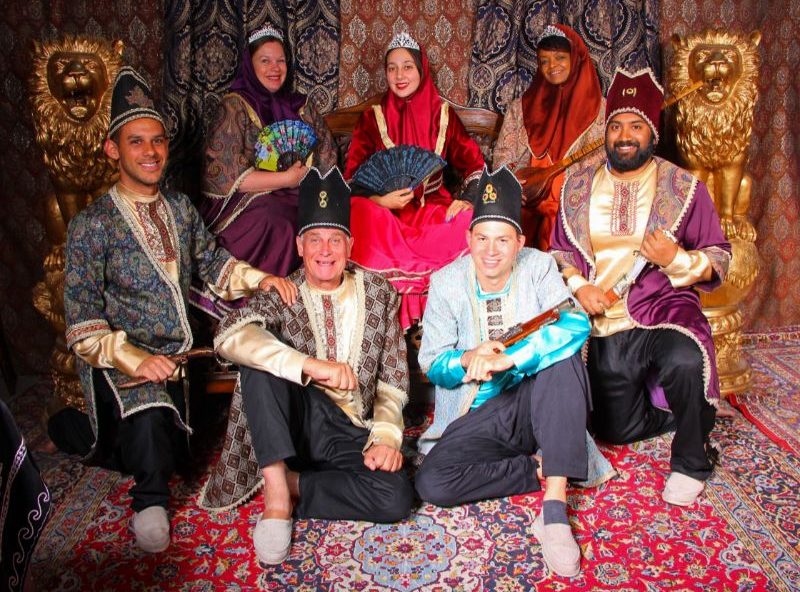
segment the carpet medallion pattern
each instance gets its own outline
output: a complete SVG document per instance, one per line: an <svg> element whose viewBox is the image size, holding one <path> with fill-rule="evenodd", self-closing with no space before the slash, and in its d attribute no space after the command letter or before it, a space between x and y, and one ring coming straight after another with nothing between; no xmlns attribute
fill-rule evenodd
<svg viewBox="0 0 800 592"><path fill-rule="evenodd" d="M570 580L549 574L530 526L542 506L541 492L444 509L424 503L409 519L394 525L344 521L296 520L291 555L284 564L264 571L253 558L251 535L263 503L259 496L234 511L210 514L197 508L195 503L209 458L198 458L198 474L186 479L175 478L170 511L174 539L168 551L155 557L135 548L130 530L129 492L131 480L100 469L83 467L63 455L39 453L37 457L53 494L55 510L34 556L33 571L37 590L186 590L303 590L427 592L457 590L685 590L800 591L800 456L769 439L757 426L738 414L732 419L718 421L713 435L721 460L699 503L685 510L662 503L660 494L669 471L670 435L627 446L601 446L620 476L594 490L570 489L570 518L584 557L580 576ZM794 416L776 413L776 397L794 396L795 383L785 377L799 368L800 344L791 351L774 349L753 361L760 374L754 392L759 406L772 411L789 432ZM35 407L41 394L34 389L19 400L20 408ZM37 439L35 422L21 426L33 430L29 442ZM769 384L772 401L760 390Z"/></svg>
<svg viewBox="0 0 800 592"><path fill-rule="evenodd" d="M99 469L87 469L69 496L71 509L61 507L36 553L38 580L46 590L252 590L395 590L401 592L447 590L527 590L541 585L556 590L791 590L800 588L797 531L800 483L789 480L787 463L780 460L780 450L741 418L722 425L715 435L724 457L701 502L689 510L670 507L659 500L668 469L669 436L631 446L604 448L621 476L596 490L574 490L569 497L571 520L584 556L582 575L570 581L547 573L531 525L541 505L541 493L488 501L447 509L424 504L412 517L396 526L344 521L297 520L291 556L282 566L263 571L253 559L250 536L261 508L259 497L236 511L210 515L193 506L200 482L176 481L172 513L173 543L164 555L151 557L135 549L128 525L127 493L131 482ZM51 560L56 554L64 558L60 568ZM103 491L110 491L98 505Z"/></svg>

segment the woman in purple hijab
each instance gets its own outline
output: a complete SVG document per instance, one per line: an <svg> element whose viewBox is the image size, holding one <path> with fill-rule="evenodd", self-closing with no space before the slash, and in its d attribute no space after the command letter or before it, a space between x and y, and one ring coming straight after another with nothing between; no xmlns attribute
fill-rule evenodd
<svg viewBox="0 0 800 592"><path fill-rule="evenodd" d="M238 75L222 100L211 126L206 146L203 191L199 209L209 229L233 256L271 274L285 277L300 265L294 244L297 214L298 186L307 169L304 163L296 162L286 170L274 172L255 169L255 146L259 133L266 126L282 120L302 120L313 128L317 138L314 154L314 165L326 171L336 163L336 153L333 139L322 118L303 94L292 91L292 75L283 35L269 24L250 34ZM224 311L211 292L194 288L191 298L195 304L218 317Z"/></svg>

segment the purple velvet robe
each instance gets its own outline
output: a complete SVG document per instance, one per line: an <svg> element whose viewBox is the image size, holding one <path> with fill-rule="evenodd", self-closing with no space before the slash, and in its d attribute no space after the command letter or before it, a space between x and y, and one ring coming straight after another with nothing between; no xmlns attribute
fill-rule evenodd
<svg viewBox="0 0 800 592"><path fill-rule="evenodd" d="M713 270L711 279L688 287L674 288L666 275L656 265L648 265L624 297L623 301L629 315L637 325L647 329L665 328L677 330L691 338L701 350L704 362L704 383L706 400L716 406L720 396L715 350L709 323L703 314L697 289L711 292L724 280L730 260L731 246L724 236L714 204L705 185L687 171L663 159L656 158L657 168L656 192L647 224L647 232L659 229L671 231L684 250L701 250L709 257ZM594 281L596 270L590 235L589 206L592 183L597 167L597 163L570 172L563 187L558 218L552 237L551 252L562 269L567 266L576 267L588 281ZM669 409L663 389L653 381L648 386L652 405L662 409Z"/></svg>

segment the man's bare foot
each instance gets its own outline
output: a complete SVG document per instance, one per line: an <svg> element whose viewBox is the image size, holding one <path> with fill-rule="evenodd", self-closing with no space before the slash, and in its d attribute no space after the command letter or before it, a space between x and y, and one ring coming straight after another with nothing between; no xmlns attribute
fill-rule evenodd
<svg viewBox="0 0 800 592"><path fill-rule="evenodd" d="M291 500L290 490L288 485L287 472L284 463L277 463L262 470L262 473L265 479L264 488L264 510L262 514L262 519L291 519L293 507Z"/></svg>

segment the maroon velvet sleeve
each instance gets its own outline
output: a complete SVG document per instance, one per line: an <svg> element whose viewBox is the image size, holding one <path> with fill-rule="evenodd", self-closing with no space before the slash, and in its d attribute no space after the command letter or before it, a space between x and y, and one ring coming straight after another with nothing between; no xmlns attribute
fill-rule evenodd
<svg viewBox="0 0 800 592"><path fill-rule="evenodd" d="M724 253L731 254L731 247L722 230L718 214L705 184L698 182L692 202L678 230L677 234L682 247L687 250L700 250L705 252L711 261L713 270L712 279L706 282L699 282L694 286L705 291L713 290L722 282L724 274L727 270L729 260Z"/></svg>

